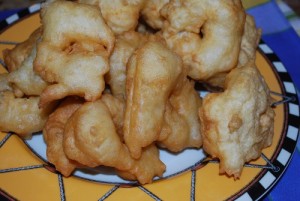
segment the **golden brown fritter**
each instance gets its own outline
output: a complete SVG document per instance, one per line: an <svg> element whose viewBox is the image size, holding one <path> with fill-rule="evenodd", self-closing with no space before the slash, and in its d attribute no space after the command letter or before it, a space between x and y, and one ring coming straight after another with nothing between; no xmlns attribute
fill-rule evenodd
<svg viewBox="0 0 300 201"><path fill-rule="evenodd" d="M165 111L165 107L169 97L173 90L175 90L178 81L182 79L185 75L182 66L182 62L180 58L159 42L147 42L144 46L137 50L128 63L126 87L126 95L127 93L124 127L124 132L125 142L128 147L133 158L137 159L141 156L142 148L151 144L158 139L163 123L163 116Z"/></svg>
<svg viewBox="0 0 300 201"><path fill-rule="evenodd" d="M271 100L268 88L253 61L244 66L233 70L227 75L225 82L225 91L221 93L212 93L207 95L203 101L203 105L200 109L199 113L202 127L203 147L205 151L213 157L219 158L220 162L220 173L225 173L236 178L240 177L244 163L248 162L259 157L263 148L271 145L273 134L274 111L271 107Z"/></svg>
<svg viewBox="0 0 300 201"><path fill-rule="evenodd" d="M42 130L50 112L52 112L53 105L50 105L42 109L38 108L39 97L20 98L16 98L11 91L0 92L0 130L6 132L13 132L17 134L21 137L30 137L34 133Z"/></svg>
<svg viewBox="0 0 300 201"><path fill-rule="evenodd" d="M84 97L88 101L93 101L100 98L105 86L103 75L109 71L108 58L114 46L114 35L103 19L100 10L94 6L65 1L55 1L46 3L41 10L41 15L43 27L42 39L38 45L37 50L37 55L34 64L34 71L43 78L47 82L51 84L46 88L41 95L40 107L42 107L54 100L58 100L70 95L76 95Z"/></svg>
<svg viewBox="0 0 300 201"><path fill-rule="evenodd" d="M43 134L47 147L46 153L47 155L47 160L51 163L55 165L56 170L58 170L62 175L66 176L70 176L73 171L74 171L76 167L80 166L78 163L68 158L65 153L63 147L64 131L66 123L70 117L83 103L83 101L77 98L69 97L61 103L58 107L49 117L43 129Z"/></svg>
<svg viewBox="0 0 300 201"><path fill-rule="evenodd" d="M242 39L243 29L245 21L245 13L240 0L172 0L162 8L161 13L166 18L165 25L163 28L163 35L167 42L170 48L180 55L183 59L184 64L190 67L188 75L194 79L204 81L219 73L228 71L236 66L240 50L240 44Z"/></svg>

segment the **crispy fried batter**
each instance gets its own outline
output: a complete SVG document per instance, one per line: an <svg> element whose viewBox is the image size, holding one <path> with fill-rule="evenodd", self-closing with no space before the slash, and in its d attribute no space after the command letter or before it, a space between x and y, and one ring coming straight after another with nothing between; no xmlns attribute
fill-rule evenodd
<svg viewBox="0 0 300 201"><path fill-rule="evenodd" d="M260 39L261 34L261 30L256 28L256 25L253 17L248 14L247 13L243 33L241 44L241 48L239 54L238 63L236 67L240 67L245 65L251 60L255 60L257 47ZM224 86L225 79L226 75L230 72L221 72L208 79L206 82L210 85L215 87L219 87L223 88Z"/></svg>
<svg viewBox="0 0 300 201"><path fill-rule="evenodd" d="M259 157L263 148L267 147L271 144L273 133L274 112L271 106L271 100L268 88L259 72L255 67L254 60L245 66L233 70L227 75L225 83L225 91L222 93L213 93L209 94L204 98L202 107L199 112L202 127L203 143L204 150L213 157L220 158L220 172L232 175L236 178L240 177L244 163Z"/></svg>
<svg viewBox="0 0 300 201"><path fill-rule="evenodd" d="M158 139L163 123L163 117L166 104L171 93L175 88L178 81L182 79L185 75L182 66L182 62L180 58L163 45L157 42L147 42L144 46L137 50L128 63L126 87L127 100L126 105L124 125L124 135L126 144L128 147L133 158L137 159L141 156L142 148L151 144Z"/></svg>
<svg viewBox="0 0 300 201"><path fill-rule="evenodd" d="M4 74L0 74L0 92L9 91L13 91L13 89L11 85L8 81L8 77L9 73L2 73Z"/></svg>
<svg viewBox="0 0 300 201"><path fill-rule="evenodd" d="M113 95L109 94L103 94L101 98L102 101L106 106L110 112L112 119L116 128L116 130L119 135L121 140L124 141L123 132L124 117L125 111L125 107L126 107L124 99L114 97Z"/></svg>
<svg viewBox="0 0 300 201"><path fill-rule="evenodd" d="M88 167L96 167L99 165L98 162L93 159L81 151L78 147L75 137L74 133L76 128L75 127L77 119L71 116L68 120L65 126L63 138L63 148L65 155L66 153L67 158L78 163Z"/></svg>
<svg viewBox="0 0 300 201"><path fill-rule="evenodd" d="M3 55L4 61L7 67L9 72L15 71L15 70L19 68L23 61L27 58L36 42L40 37L41 35L41 27L40 27L34 31L29 37L28 39L23 42L18 44L12 49L6 49L3 51Z"/></svg>
<svg viewBox="0 0 300 201"><path fill-rule="evenodd" d="M164 39L160 35L156 34L155 35L144 33L139 33L134 31L130 31L117 36L114 49L112 54L110 58L110 68L109 72L105 75L105 80L110 87L112 94L117 97L124 98L126 97L125 87L126 85L126 67L129 59L135 51L149 41L159 41L165 43Z"/></svg>
<svg viewBox="0 0 300 201"><path fill-rule="evenodd" d="M246 18L241 44L241 50L239 54L239 60L238 65L239 67L242 66L246 65L250 60L255 60L256 56L256 52L259 41L261 37L261 29L259 29L257 28L253 17L248 14L247 13Z"/></svg>
<svg viewBox="0 0 300 201"><path fill-rule="evenodd" d="M144 148L141 156L139 160L134 160L134 164L133 165L129 170L125 171L117 171L118 175L125 179L130 180L138 180L140 184L152 183L153 177L157 176L161 177L166 168L166 167L161 161L159 158L159 152L157 148L154 144L152 144L145 148Z"/></svg>
<svg viewBox="0 0 300 201"><path fill-rule="evenodd" d="M31 52L28 56L16 70L10 73L9 72L8 79L9 83L13 86L15 95L21 98L24 94L28 96L35 95L40 95L42 92L48 85L42 78L33 71L33 62L36 56L36 47L37 46L33 45Z"/></svg>
<svg viewBox="0 0 300 201"><path fill-rule="evenodd" d="M65 154L63 148L64 129L67 121L70 117L83 103L83 101L77 98L69 97L61 103L58 107L49 117L45 125L43 130L43 134L45 141L47 145L47 150L46 152L48 161L53 164L54 164L56 169L65 176L70 176L73 171L74 171L76 167L81 166L76 162L69 159Z"/></svg>
<svg viewBox="0 0 300 201"><path fill-rule="evenodd" d="M69 95L75 95L82 96L88 101L94 101L100 97L104 89L105 85L103 76L109 69L108 58L114 46L114 35L102 18L100 10L93 6L66 1L55 1L44 4L41 14L43 27L42 39L38 46L36 59L34 63L34 69L43 79L51 84L45 89L41 95L40 107L41 107L54 100L61 99Z"/></svg>
<svg viewBox="0 0 300 201"><path fill-rule="evenodd" d="M143 18L146 22L149 25L154 29L158 30L163 28L164 22L165 19L161 16L160 11L163 7L163 6L169 2L169 0L146 0L145 3L145 4L141 12L141 14Z"/></svg>
<svg viewBox="0 0 300 201"><path fill-rule="evenodd" d="M103 102L100 100L93 102L87 102L82 105L71 117L66 126L65 131L67 133L71 132L74 138L74 143L78 150L84 155L92 160L95 164L99 165L103 165L107 166L114 167L120 170L128 170L132 165L133 161L130 156L127 147L121 142L120 138L116 132L115 126L114 126L110 112ZM66 152L68 157L81 163L78 158L70 155L69 152ZM96 166L95 165L84 164L91 167Z"/></svg>
<svg viewBox="0 0 300 201"><path fill-rule="evenodd" d="M198 113L199 108L201 107L202 101L199 95L194 88L194 82L190 81L186 78L183 82L182 87L178 90L174 91L170 97L170 104L167 104L166 111L164 115L164 122L162 130L160 134L160 146L164 147L173 152L178 152L190 147L199 148L202 146L202 140L200 132L200 122L199 118Z"/></svg>
<svg viewBox="0 0 300 201"><path fill-rule="evenodd" d="M115 47L112 54L110 58L110 69L108 73L107 73L105 77L105 81L109 84L111 91L114 96L118 96L124 98L125 98L126 72L126 66L130 57L137 48L138 48L146 42L148 37L146 35L138 33L139 32L130 31L116 37Z"/></svg>
<svg viewBox="0 0 300 201"><path fill-rule="evenodd" d="M88 0L78 0L78 2L83 3L94 5L95 5L99 7L103 16L103 17L108 25L113 31L116 34L121 34L127 31L134 31L138 23L139 15L139 13L144 4L145 0L96 0L92 1Z"/></svg>
<svg viewBox="0 0 300 201"><path fill-rule="evenodd" d="M42 130L45 123L49 115L52 110L52 104L43 109L39 109L38 105L39 97L22 98L15 98L14 93L10 91L0 92L0 115L0 130L6 132L13 132L17 134L21 137L30 137L32 133L34 133Z"/></svg>
<svg viewBox="0 0 300 201"><path fill-rule="evenodd" d="M183 57L183 63L191 68L188 75L194 79L204 81L218 73L225 72L235 67L238 61L238 58L245 19L245 13L240 0L172 0L162 8L161 13L166 19L166 24L163 29L163 34L170 48ZM173 48L174 44L182 46L180 48Z"/></svg>

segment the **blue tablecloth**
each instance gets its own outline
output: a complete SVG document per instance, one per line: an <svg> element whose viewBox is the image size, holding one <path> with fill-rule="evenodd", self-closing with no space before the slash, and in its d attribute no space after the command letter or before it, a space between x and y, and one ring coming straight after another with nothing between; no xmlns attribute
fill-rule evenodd
<svg viewBox="0 0 300 201"><path fill-rule="evenodd" d="M287 20L274 1L270 1L247 10L248 13L254 16L258 27L262 28L263 32L262 38L267 45L275 52L287 69L292 78L293 81L298 89L300 89L300 38ZM298 144L290 164L283 176L280 180L263 200L267 201L283 201L281 200L289 201L300 200L300 143L298 139ZM9 16L19 11L18 10L0 11L0 20L4 19Z"/></svg>

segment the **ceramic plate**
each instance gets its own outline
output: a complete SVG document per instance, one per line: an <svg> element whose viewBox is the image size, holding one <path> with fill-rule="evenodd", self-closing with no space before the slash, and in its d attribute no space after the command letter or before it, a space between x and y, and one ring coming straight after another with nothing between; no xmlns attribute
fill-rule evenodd
<svg viewBox="0 0 300 201"><path fill-rule="evenodd" d="M240 180L235 180L224 175L219 175L219 165L217 161L207 160L205 153L201 150L188 150L176 155L161 151L161 158L167 164L167 169L163 179L157 179L151 184L140 186L135 183L123 180L113 174L109 174L104 169L82 170L76 171L74 175L68 178L63 177L46 161L46 147L41 133L35 134L32 139L24 141L14 134L8 133L0 133L0 196L7 199L30 200L122 200L177 200L240 200L247 201L260 199L269 191L280 178L289 164L293 154L298 136L299 106L295 87L286 69L271 49L261 41L257 55L256 63L272 92L275 108L275 131L272 146L264 149L260 158L245 165ZM24 41L40 24L39 13L40 5L36 4L0 22L0 52L7 48L12 49L16 43ZM2 61L0 72L5 72L5 66Z"/></svg>

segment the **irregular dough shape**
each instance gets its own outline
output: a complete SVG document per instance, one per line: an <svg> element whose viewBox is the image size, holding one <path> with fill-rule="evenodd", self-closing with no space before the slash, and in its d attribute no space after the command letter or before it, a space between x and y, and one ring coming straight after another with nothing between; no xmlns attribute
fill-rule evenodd
<svg viewBox="0 0 300 201"><path fill-rule="evenodd" d="M6 132L13 132L17 134L21 137L31 137L31 134L42 130L47 119L49 114L52 112L53 105L50 105L45 108L41 109L38 107L39 97L19 98L15 98L13 92L8 91L0 93L0 115L0 130Z"/></svg>
<svg viewBox="0 0 300 201"><path fill-rule="evenodd" d="M69 159L66 155L63 148L63 142L65 125L68 120L73 113L83 104L83 101L77 98L69 97L61 103L58 107L49 117L45 125L43 130L43 134L47 147L46 153L47 159L50 163L54 164L56 169L63 175L67 177L74 171L76 167L81 165L76 162Z"/></svg>
<svg viewBox="0 0 300 201"><path fill-rule="evenodd" d="M203 101L203 105L200 109L199 114L202 127L203 147L206 152L212 156L220 159L220 173L226 173L230 176L232 175L237 179L241 174L244 163L252 160L258 158L261 154L262 149L270 145L272 141L273 134L274 112L271 106L271 99L268 88L259 72L255 67L254 60L245 66L233 70L227 75L225 83L225 91L222 93L212 93L207 95Z"/></svg>
<svg viewBox="0 0 300 201"><path fill-rule="evenodd" d="M159 42L148 42L134 53L128 64L126 90L127 98L124 125L124 134L125 142L128 147L133 158L137 159L141 156L142 148L151 144L158 139L163 123L163 117L167 101L171 93L176 87L178 80L185 76L182 66L182 62L180 58Z"/></svg>
<svg viewBox="0 0 300 201"><path fill-rule="evenodd" d="M114 36L111 30L105 23L102 17L99 9L93 6L66 1L56 1L43 4L41 14L43 29L42 40L38 45L36 58L34 64L34 69L43 79L51 84L45 89L41 95L40 107L42 107L54 100L61 99L70 95L76 95L84 97L88 101L94 101L100 97L105 87L103 75L109 71L108 58L114 46Z"/></svg>

